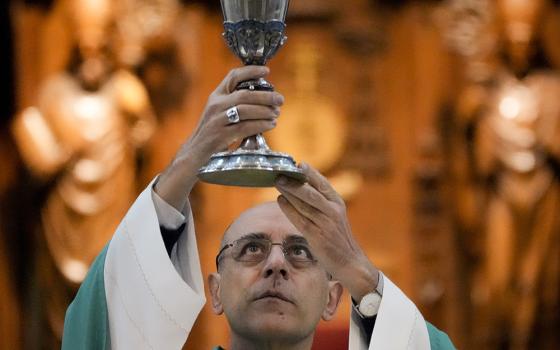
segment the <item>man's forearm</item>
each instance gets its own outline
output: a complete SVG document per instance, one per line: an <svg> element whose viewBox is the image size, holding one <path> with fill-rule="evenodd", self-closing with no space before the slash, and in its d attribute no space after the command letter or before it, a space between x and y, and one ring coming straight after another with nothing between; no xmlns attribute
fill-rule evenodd
<svg viewBox="0 0 560 350"><path fill-rule="evenodd" d="M154 188L154 190L162 199L180 212L183 212L190 208L184 208L188 203L188 197L197 181L198 164L187 158L183 158L181 159L176 159L160 176Z"/></svg>

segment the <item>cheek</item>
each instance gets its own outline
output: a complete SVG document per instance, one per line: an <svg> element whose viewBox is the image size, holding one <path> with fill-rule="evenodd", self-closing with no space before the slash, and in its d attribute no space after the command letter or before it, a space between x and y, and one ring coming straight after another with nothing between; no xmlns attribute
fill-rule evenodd
<svg viewBox="0 0 560 350"><path fill-rule="evenodd" d="M315 276L312 278L305 278L300 281L300 285L297 286L300 291L300 297L305 309L305 313L308 315L318 315L319 318L327 304L328 292L328 281L323 276Z"/></svg>
<svg viewBox="0 0 560 350"><path fill-rule="evenodd" d="M246 304L250 297L249 292L252 286L258 278L258 273L249 270L241 269L230 269L223 274L222 275L220 293L222 303L225 309L229 310L242 308Z"/></svg>

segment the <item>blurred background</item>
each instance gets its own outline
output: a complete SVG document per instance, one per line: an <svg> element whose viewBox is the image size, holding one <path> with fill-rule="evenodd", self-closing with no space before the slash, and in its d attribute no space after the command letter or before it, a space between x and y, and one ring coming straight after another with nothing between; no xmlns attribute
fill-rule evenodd
<svg viewBox="0 0 560 350"><path fill-rule="evenodd" d="M286 99L277 129L265 136L274 149L284 151L319 168L346 199L354 234L372 261L416 303L426 318L450 335L458 349L559 349L560 345L560 79L560 4L551 0L444 0L440 1L374 0L292 0L288 14L287 44L271 62L270 80ZM2 94L0 125L0 349L59 349L65 309L72 299L91 262L109 238L135 196L164 168L196 124L208 96L231 68L241 65L222 40L222 16L218 0L14 0L1 2ZM204 274L212 272L221 233L237 214L251 205L277 196L273 190L235 188L198 184L192 199ZM208 349L217 344L229 344L226 320L204 309L184 349ZM350 305L346 297L335 320L320 325L315 342L316 349L346 349Z"/></svg>

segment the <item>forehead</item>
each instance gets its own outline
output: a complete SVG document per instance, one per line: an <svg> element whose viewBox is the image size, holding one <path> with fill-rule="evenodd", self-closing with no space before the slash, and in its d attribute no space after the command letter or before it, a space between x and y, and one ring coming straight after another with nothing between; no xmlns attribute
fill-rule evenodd
<svg viewBox="0 0 560 350"><path fill-rule="evenodd" d="M272 240L281 240L288 236L301 236L301 234L283 213L276 202L268 202L252 208L242 213L230 226L224 236L224 240L228 242L241 237L249 233L259 232L269 235Z"/></svg>

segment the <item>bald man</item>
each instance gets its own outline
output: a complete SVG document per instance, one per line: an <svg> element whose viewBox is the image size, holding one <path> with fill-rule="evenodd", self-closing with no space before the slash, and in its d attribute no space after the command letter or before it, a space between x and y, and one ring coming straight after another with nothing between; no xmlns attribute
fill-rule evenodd
<svg viewBox="0 0 560 350"><path fill-rule="evenodd" d="M353 308L350 326L350 349L454 349L448 337L425 321L415 306L390 280L378 271L354 239L348 221L344 202L323 176L304 163L302 168L309 181L303 184L280 176L275 185L280 194L276 202L262 204L241 214L226 231L216 258L216 272L207 277L212 309L218 315L225 314L231 329L231 350L270 349L311 350L315 329L320 319L329 320L335 315L344 287L352 297ZM284 98L276 92L234 91L239 82L267 76L267 67L249 66L232 70L210 97L197 128L181 148L173 161L138 198L124 218L112 239L93 264L75 299L67 311L62 349L180 349L184 344L205 301L202 276L188 197L197 180L197 172L215 152L223 150L235 140L272 129L275 125ZM226 112L235 105L239 113L239 122L231 123Z"/></svg>

